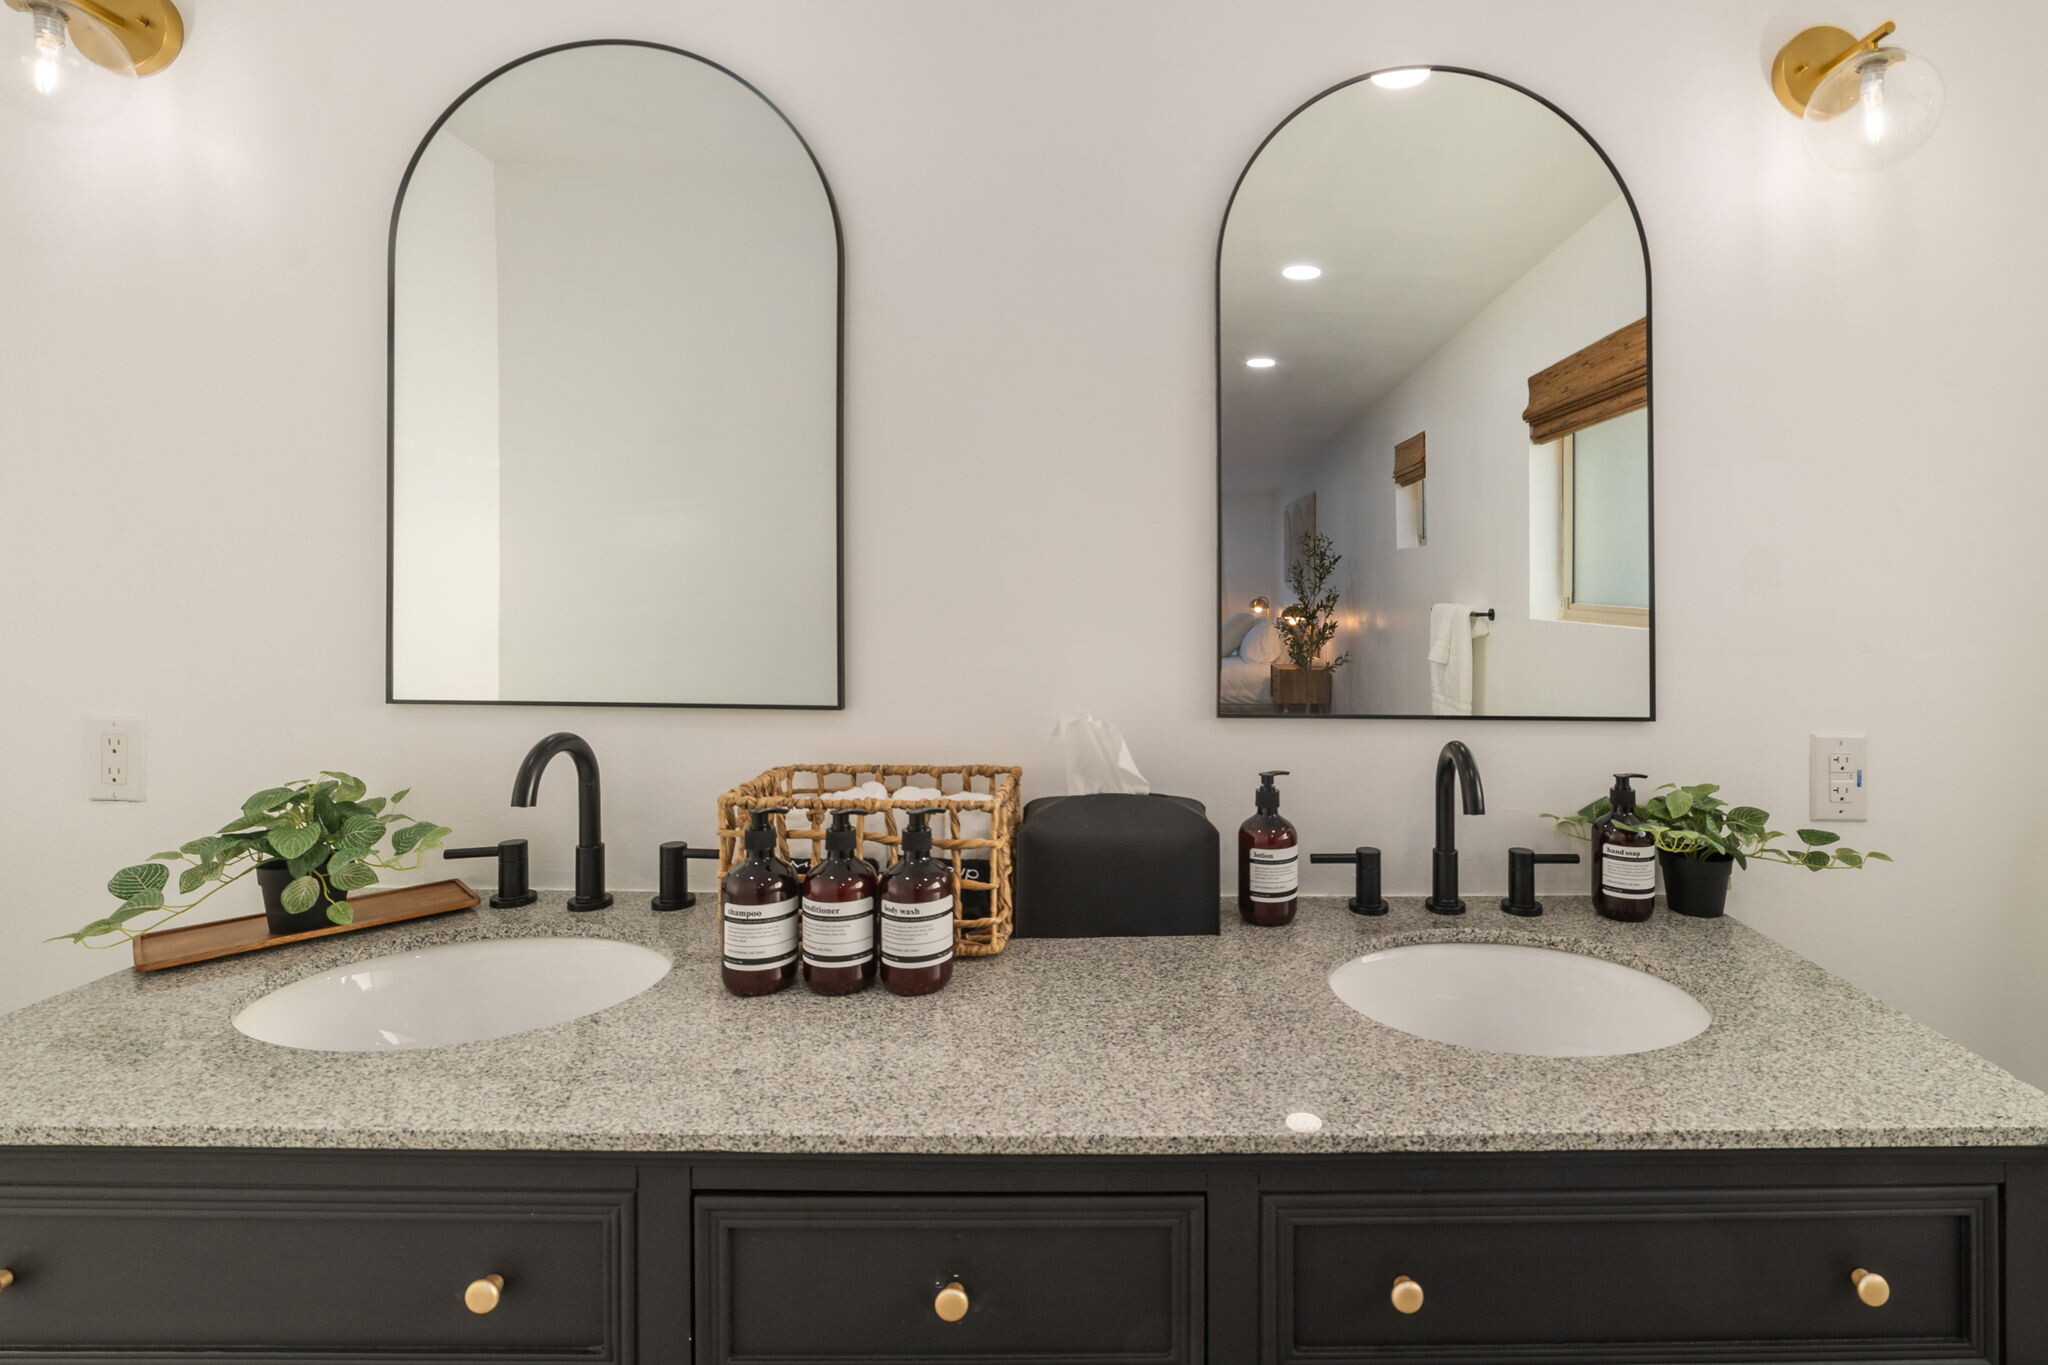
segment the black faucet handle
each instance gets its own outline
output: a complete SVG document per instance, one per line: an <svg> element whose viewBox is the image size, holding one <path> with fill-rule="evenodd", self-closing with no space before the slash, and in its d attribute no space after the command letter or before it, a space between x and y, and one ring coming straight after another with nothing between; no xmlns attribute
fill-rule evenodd
<svg viewBox="0 0 2048 1365"><path fill-rule="evenodd" d="M659 848L659 892L650 902L650 908L661 913L693 907L698 899L688 886L688 859L715 859L720 855L717 847L694 848L682 841L663 842Z"/></svg>
<svg viewBox="0 0 2048 1365"><path fill-rule="evenodd" d="M489 903L494 908L518 908L534 904L538 895L530 888L528 842L524 838L503 840L497 845L443 850L444 859L458 859L495 857L498 863L496 891Z"/></svg>
<svg viewBox="0 0 2048 1365"><path fill-rule="evenodd" d="M1509 850L1509 893L1499 907L1506 913L1527 918L1543 914L1543 905L1535 896L1535 867L1540 864L1576 864L1582 860L1577 853L1538 853L1526 847L1514 847Z"/></svg>
<svg viewBox="0 0 2048 1365"><path fill-rule="evenodd" d="M1311 864L1356 864L1355 892L1347 907L1357 915L1376 916L1388 913L1389 907L1381 892L1381 850L1373 847L1361 846L1348 853L1310 854Z"/></svg>

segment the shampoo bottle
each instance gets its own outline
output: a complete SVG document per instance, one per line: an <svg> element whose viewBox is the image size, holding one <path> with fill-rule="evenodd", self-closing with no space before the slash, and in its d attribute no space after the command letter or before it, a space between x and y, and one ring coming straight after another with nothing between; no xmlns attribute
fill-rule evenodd
<svg viewBox="0 0 2048 1365"><path fill-rule="evenodd" d="M874 865L858 855L859 833L851 823L856 811L835 810L825 836L825 858L803 879L801 952L803 979L814 993L844 996L867 988L876 978L876 911L879 879Z"/></svg>
<svg viewBox="0 0 2048 1365"><path fill-rule="evenodd" d="M911 996L940 991L951 979L954 953L954 880L950 866L931 857L932 837L928 819L937 809L911 810L902 840L902 858L882 874L880 890L880 981L893 994Z"/></svg>
<svg viewBox="0 0 2048 1365"><path fill-rule="evenodd" d="M1241 919L1250 924L1274 926L1288 925L1294 917L1297 905L1299 865L1298 836L1294 825L1279 814L1279 793L1273 779L1288 773L1285 769L1261 772L1261 784L1255 791L1255 815L1242 824L1239 834L1238 882Z"/></svg>
<svg viewBox="0 0 2048 1365"><path fill-rule="evenodd" d="M776 855L776 834L769 817L787 813L785 808L754 809L744 837L745 859L729 871L722 883L722 977L727 990L738 996L763 996L786 988L796 977L802 887L794 868Z"/></svg>
<svg viewBox="0 0 2048 1365"><path fill-rule="evenodd" d="M1637 796L1629 780L1646 776L1638 773L1617 774L1609 795L1610 811L1594 820L1591 832L1592 858L1592 897L1596 911L1603 917L1621 921L1641 921L1649 919L1654 907L1657 859L1654 836L1642 831L1620 828L1615 821L1635 822Z"/></svg>

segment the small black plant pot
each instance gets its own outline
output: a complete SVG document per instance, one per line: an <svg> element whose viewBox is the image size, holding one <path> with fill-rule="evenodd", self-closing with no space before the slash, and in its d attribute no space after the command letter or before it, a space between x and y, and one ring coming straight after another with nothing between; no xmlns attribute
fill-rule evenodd
<svg viewBox="0 0 2048 1365"><path fill-rule="evenodd" d="M347 890L335 890L330 897L324 883L315 904L307 910L296 914L286 911L282 905L283 892L292 880L285 860L274 859L258 864L255 874L261 891L269 929L273 935L296 934L333 926L327 912L330 902L347 900Z"/></svg>
<svg viewBox="0 0 2048 1365"><path fill-rule="evenodd" d="M1675 913L1693 917L1710 918L1723 916L1734 863L1731 857L1722 855L1696 860L1660 850L1659 856L1666 892L1667 909Z"/></svg>

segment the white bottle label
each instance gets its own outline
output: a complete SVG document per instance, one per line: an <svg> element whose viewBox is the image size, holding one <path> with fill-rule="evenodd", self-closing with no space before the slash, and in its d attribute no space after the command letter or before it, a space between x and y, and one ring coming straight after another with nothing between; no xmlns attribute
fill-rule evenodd
<svg viewBox="0 0 2048 1365"><path fill-rule="evenodd" d="M727 902L723 910L723 961L726 968L745 971L772 970L794 962L797 950L801 898L791 898L765 905L740 905Z"/></svg>
<svg viewBox="0 0 2048 1365"><path fill-rule="evenodd" d="M883 964L900 967L930 967L950 960L954 954L953 897L949 895L932 901L907 903L882 898L880 905L880 951Z"/></svg>
<svg viewBox="0 0 2048 1365"><path fill-rule="evenodd" d="M860 966L872 960L875 952L876 900L872 897L840 902L818 901L807 897L802 900L802 957L805 964L821 967Z"/></svg>
<svg viewBox="0 0 2048 1365"><path fill-rule="evenodd" d="M1657 850L1654 845L1630 846L1609 844L1602 850L1602 889L1608 895L1626 899L1651 899L1655 892Z"/></svg>
<svg viewBox="0 0 2048 1365"><path fill-rule="evenodd" d="M1250 854L1248 894L1253 902L1280 903L1297 899L1299 856L1297 848L1251 848Z"/></svg>

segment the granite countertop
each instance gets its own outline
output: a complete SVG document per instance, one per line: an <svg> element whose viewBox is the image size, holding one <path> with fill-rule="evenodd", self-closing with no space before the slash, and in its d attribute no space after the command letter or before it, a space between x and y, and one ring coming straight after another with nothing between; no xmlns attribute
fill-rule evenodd
<svg viewBox="0 0 2048 1365"><path fill-rule="evenodd" d="M470 912L154 974L115 974L10 1015L0 1063L0 1145L121 1145L835 1153L1122 1154L2029 1145L2048 1143L2048 1096L1733 920L1697 921L1662 913L1640 926L1601 921L1583 899L1553 898L1541 920L1508 920L1489 905L1450 921L1401 898L1383 919L1353 917L1339 900L1308 898L1289 929L1248 929L1228 909L1220 938L1017 940L998 958L960 961L951 986L934 997L815 997L799 986L767 999L737 1000L721 990L706 908L662 916L625 894L611 911L571 915L556 891L528 910ZM594 1016L514 1037L432 1050L374 1054L306 1053L253 1041L229 1025L237 1009L277 986L341 963L454 940L588 934L642 943L671 955L675 969L646 993ZM1324 984L1332 966L1376 947L1453 939L1563 947L1643 968L1692 992L1715 1016L1704 1035L1666 1050L1612 1058L1554 1059L1464 1050L1396 1032L1353 1013ZM1299 1110L1322 1117L1319 1133L1295 1133L1284 1121Z"/></svg>

